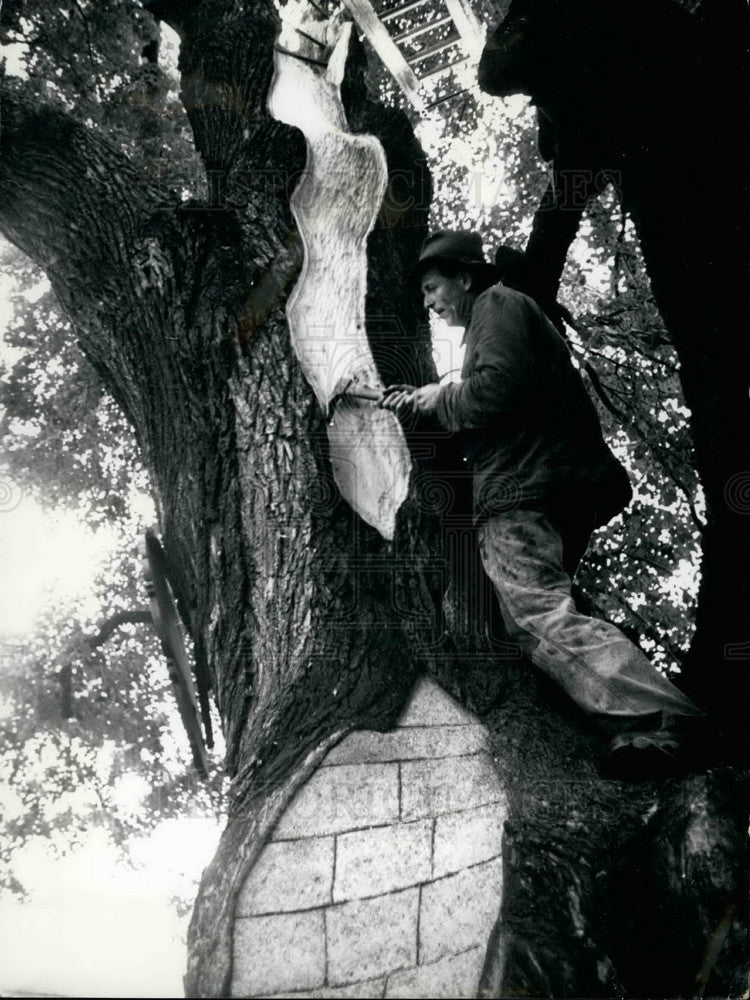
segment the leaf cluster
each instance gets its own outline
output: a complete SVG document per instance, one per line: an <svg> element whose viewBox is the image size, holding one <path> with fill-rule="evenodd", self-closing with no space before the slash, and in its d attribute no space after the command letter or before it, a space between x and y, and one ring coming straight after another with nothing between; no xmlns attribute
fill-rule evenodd
<svg viewBox="0 0 750 1000"><path fill-rule="evenodd" d="M94 131L103 135L142 170L143 179L162 190L165 198L188 199L203 189L204 180L179 92L174 36L162 29L138 0L27 0L8 16L0 40L13 57L5 84L23 94L32 103L59 107Z"/></svg>
<svg viewBox="0 0 750 1000"><path fill-rule="evenodd" d="M12 298L13 315L6 330L5 345L12 360L0 364L0 436L6 473L47 505L78 507L92 526L126 516L130 494L148 491L148 479L139 459L133 430L108 394L104 393L98 376L77 345L72 329L41 274L18 255L15 266L20 289ZM44 288L38 296L27 294L33 289Z"/></svg>
<svg viewBox="0 0 750 1000"><path fill-rule="evenodd" d="M4 808L0 817L0 890L23 891L14 871L14 854L35 838L41 838L58 855L84 842L92 827L103 827L126 860L128 842L149 832L169 818L221 814L224 781L217 767L206 783L191 771L189 744L181 726L164 659L153 629L148 624L124 625L101 647L91 640L98 630L92 620L82 622L71 607L49 608L29 642L22 647L3 644L0 677L0 783L4 788ZM109 562L96 585L107 596L109 613L132 609L142 603L132 557L121 552Z"/></svg>

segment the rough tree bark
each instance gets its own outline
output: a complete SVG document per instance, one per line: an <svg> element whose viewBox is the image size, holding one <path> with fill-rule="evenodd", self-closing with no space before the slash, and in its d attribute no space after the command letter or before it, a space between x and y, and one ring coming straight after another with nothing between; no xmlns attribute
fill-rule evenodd
<svg viewBox="0 0 750 1000"><path fill-rule="evenodd" d="M228 995L234 898L283 806L331 745L352 729L391 726L419 669L428 669L473 707L487 712L510 805L505 851L506 885L500 922L490 944L482 987L484 996L626 996L642 989L671 996L736 990L745 921L741 777L720 771L659 787L628 788L595 779L594 737L569 705L525 664L498 656L505 649L484 630L482 608L466 599L468 544L465 482L448 440L431 453L416 431L408 431L414 475L390 542L344 504L330 480L325 419L291 347L283 306L301 267L302 248L289 208L290 193L306 163L301 134L271 118L266 107L279 24L272 4L259 0L155 1L147 6L181 34L182 99L212 188L208 204L169 205L109 144L57 109L30 105L19 88L3 94L0 142L0 229L46 271L77 332L83 349L132 422L155 486L163 543L173 571L180 610L193 637L197 671L213 690L223 724L232 786L229 823L201 884L190 931L187 989L192 996ZM433 374L426 329L403 280L424 234L430 191L426 163L404 115L371 103L363 85L363 55L354 43L342 92L350 128L377 136L387 156L391 185L368 245L367 335L383 381L427 381Z"/></svg>

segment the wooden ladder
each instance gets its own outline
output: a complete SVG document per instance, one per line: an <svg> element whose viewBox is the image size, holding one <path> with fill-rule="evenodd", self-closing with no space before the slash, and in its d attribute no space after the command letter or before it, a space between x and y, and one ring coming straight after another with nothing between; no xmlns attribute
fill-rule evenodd
<svg viewBox="0 0 750 1000"><path fill-rule="evenodd" d="M466 0L404 0L395 6L376 9L369 0L341 0L357 26L369 42L414 108L421 114L441 101L429 102L424 87L426 81L433 85L453 68L478 59L483 43L483 36L478 21ZM433 32L440 32L435 39L424 38ZM416 16L420 22L413 23Z"/></svg>

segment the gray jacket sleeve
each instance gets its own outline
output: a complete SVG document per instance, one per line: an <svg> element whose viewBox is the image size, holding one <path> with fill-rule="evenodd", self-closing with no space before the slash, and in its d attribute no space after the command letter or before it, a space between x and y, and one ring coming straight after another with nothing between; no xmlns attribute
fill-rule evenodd
<svg viewBox="0 0 750 1000"><path fill-rule="evenodd" d="M529 299L503 289L491 289L476 300L466 338L468 351L472 353L463 367L470 372L461 382L443 386L438 397L436 414L442 426L451 431L482 429L499 419L512 414L529 402L534 386L529 328L535 319Z"/></svg>

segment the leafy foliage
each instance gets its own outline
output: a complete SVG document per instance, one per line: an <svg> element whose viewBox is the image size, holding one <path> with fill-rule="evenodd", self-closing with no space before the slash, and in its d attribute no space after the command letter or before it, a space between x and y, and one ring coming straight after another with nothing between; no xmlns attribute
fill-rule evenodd
<svg viewBox="0 0 750 1000"><path fill-rule="evenodd" d="M608 278L607 294L586 302L586 286L568 279L565 286L577 292L578 329L572 339L575 357L593 366L601 388L596 397L605 433L632 476L635 498L627 514L598 535L579 578L606 616L636 632L657 663L674 669L690 643L700 553L702 496L694 466L687 410L682 396L677 358L655 306L633 228L624 218L612 191L591 206L587 217L589 233L577 242L587 246L585 264L601 267ZM575 247L567 274L579 267Z"/></svg>
<svg viewBox="0 0 750 1000"><path fill-rule="evenodd" d="M0 39L13 55L19 73L6 81L32 100L61 107L118 146L168 198L176 195L185 199L204 192L204 180L179 95L173 40L165 34L137 0L29 0L8 15Z"/></svg>
<svg viewBox="0 0 750 1000"><path fill-rule="evenodd" d="M0 887L23 891L13 875L13 853L33 837L44 837L57 853L83 842L91 825L106 827L114 844L125 850L129 839L151 831L164 820L181 815L212 815L220 813L224 781L217 767L207 782L196 777L189 766L190 751L170 688L166 665L152 628L146 624L123 625L102 645L96 645L98 625L75 617L76 609L63 606L49 609L24 647L0 646L3 661L0 676L0 737L4 750L0 757L0 781L9 788L0 822ZM111 614L144 606L135 571L135 561L126 550L113 557L95 584Z"/></svg>
<svg viewBox="0 0 750 1000"><path fill-rule="evenodd" d="M125 517L130 489L148 490L132 429L107 394L103 393L99 378L78 347L67 319L62 315L52 292L47 289L37 296L28 296L30 289L44 286L43 274L22 261L14 266L21 290L13 298L14 313L6 331L5 343L18 356L14 364L0 367L3 383L0 392L0 425L6 470L29 491L53 505L82 506L89 524Z"/></svg>

